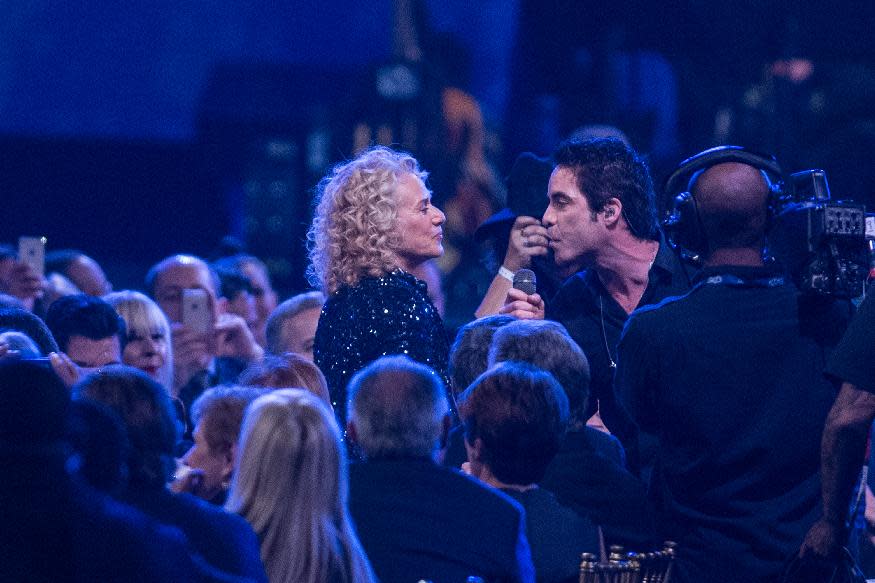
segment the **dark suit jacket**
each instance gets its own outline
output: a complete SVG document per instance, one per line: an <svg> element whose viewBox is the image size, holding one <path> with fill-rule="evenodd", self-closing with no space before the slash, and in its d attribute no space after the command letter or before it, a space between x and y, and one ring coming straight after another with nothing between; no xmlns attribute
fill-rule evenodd
<svg viewBox="0 0 875 583"><path fill-rule="evenodd" d="M549 466L540 485L555 495L560 503L583 515L602 528L607 545L619 544L635 551L650 551L658 545L654 533L653 516L644 483L634 476L626 469L624 451L618 439L595 429L586 428L568 433L560 450ZM448 447L444 459L444 466L459 468L466 459L462 427L456 427L450 434Z"/></svg>
<svg viewBox="0 0 875 583"><path fill-rule="evenodd" d="M250 525L242 518L189 494L173 494L162 488L131 487L122 495L123 500L160 522L177 527L185 534L194 550L199 553L210 566L232 575L246 577L254 581L267 583L267 578L260 557L260 544Z"/></svg>
<svg viewBox="0 0 875 583"><path fill-rule="evenodd" d="M423 578L438 583L464 582L468 576L477 575L490 582L532 582L534 578L530 549L525 535L524 514L520 505L508 497L457 471L442 467L427 459L383 459L351 464L349 506L361 542L379 579L384 583L412 583Z"/></svg>
<svg viewBox="0 0 875 583"><path fill-rule="evenodd" d="M8 473L0 485L0 581L57 582L127 581L134 582L195 581L204 580L188 552L187 540L179 530L162 525L132 508L114 501L67 474L62 456L25 459L21 456L10 459L0 454L0 461Z"/></svg>
<svg viewBox="0 0 875 583"><path fill-rule="evenodd" d="M645 485L625 468L622 455L622 447L616 438L586 426L583 430L569 432L559 452L549 466L541 485L555 494L559 502L588 517L603 529L606 545L619 544L633 551L649 551L656 547L653 519Z"/></svg>

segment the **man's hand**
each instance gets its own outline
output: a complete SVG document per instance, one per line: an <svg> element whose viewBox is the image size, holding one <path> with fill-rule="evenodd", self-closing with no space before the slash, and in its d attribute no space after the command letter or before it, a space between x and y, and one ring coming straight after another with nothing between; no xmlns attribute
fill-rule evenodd
<svg viewBox="0 0 875 583"><path fill-rule="evenodd" d="M514 272L522 268L530 268L533 256L547 255L549 239L546 228L542 225L539 219L528 216L518 216L512 227L507 250L503 266Z"/></svg>
<svg viewBox="0 0 875 583"><path fill-rule="evenodd" d="M543 320L545 315L544 302L538 294L527 295L523 291L512 288L508 292L504 305L499 311L499 313L509 315L519 319L534 319Z"/></svg>
<svg viewBox="0 0 875 583"><path fill-rule="evenodd" d="M238 358L249 362L262 360L264 352L261 346L259 346L244 319L237 315L225 313L219 316L215 326L217 351L217 356L224 356Z"/></svg>
<svg viewBox="0 0 875 583"><path fill-rule="evenodd" d="M187 384L193 376L207 368L214 355L215 342L211 334L198 332L180 323L172 323L171 328L171 334L173 354L174 384L177 390Z"/></svg>
<svg viewBox="0 0 875 583"><path fill-rule="evenodd" d="M846 533L844 527L831 523L821 519L813 525L807 534L800 549L799 554L800 558L812 557L821 559L832 560L838 559L846 537Z"/></svg>
<svg viewBox="0 0 875 583"><path fill-rule="evenodd" d="M86 375L89 371L78 366L63 352L53 352L49 354L49 361L53 370L68 388L72 388L80 379Z"/></svg>

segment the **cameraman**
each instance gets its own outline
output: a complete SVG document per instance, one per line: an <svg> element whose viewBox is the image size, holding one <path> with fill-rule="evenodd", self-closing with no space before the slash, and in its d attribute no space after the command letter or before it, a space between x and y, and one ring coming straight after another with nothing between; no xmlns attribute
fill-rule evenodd
<svg viewBox="0 0 875 583"><path fill-rule="evenodd" d="M875 414L875 301L869 296L863 303L827 367L827 373L843 382L840 392L828 415L821 446L823 516L808 532L799 554L803 557L808 556L835 559L848 538L847 516L851 495L857 480L865 454L867 439Z"/></svg>
<svg viewBox="0 0 875 583"><path fill-rule="evenodd" d="M839 341L849 315L849 308L831 300L802 296L777 267L762 260L767 226L769 186L760 169L739 161L719 161L692 176L690 190L696 201L697 220L705 236L704 266L688 294L637 310L630 317L620 342L615 389L643 433L659 441L650 490L658 514L660 535L679 543L673 582L750 583L776 580L787 558L795 553L800 539L817 517L820 486L818 475L818 437L834 397L834 387L822 376L827 351Z"/></svg>

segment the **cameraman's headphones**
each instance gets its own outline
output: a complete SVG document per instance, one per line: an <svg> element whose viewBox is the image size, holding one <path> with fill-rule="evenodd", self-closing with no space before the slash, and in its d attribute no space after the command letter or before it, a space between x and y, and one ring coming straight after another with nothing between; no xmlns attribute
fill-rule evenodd
<svg viewBox="0 0 875 583"><path fill-rule="evenodd" d="M767 230L778 207L778 203L789 194L786 188L792 188L792 182L786 180L782 170L773 156L759 154L738 146L720 146L703 151L685 160L669 175L664 184L663 193L672 197L672 205L669 213L663 224L671 246L687 259L697 262L708 249L708 242L701 221L695 199L689 189L692 179L699 173L715 165L731 162L741 163L758 169L762 172L769 189L767 204Z"/></svg>

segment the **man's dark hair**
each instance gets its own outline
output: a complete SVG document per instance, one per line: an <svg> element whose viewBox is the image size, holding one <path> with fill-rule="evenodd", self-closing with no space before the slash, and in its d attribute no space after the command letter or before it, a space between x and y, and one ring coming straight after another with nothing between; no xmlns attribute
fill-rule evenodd
<svg viewBox="0 0 875 583"><path fill-rule="evenodd" d="M74 398L92 400L103 404L119 416L125 428L129 444L128 463L130 482L134 484L162 488L172 473L175 464L173 455L178 436L178 430L170 398L163 387L140 370L122 365L110 365L88 376L73 388Z"/></svg>
<svg viewBox="0 0 875 583"><path fill-rule="evenodd" d="M464 426L466 441L471 445L478 439L482 441L481 460L498 480L510 485L528 485L541 481L548 466L558 451L566 431L569 412L567 399L560 385L549 373L527 364L515 362L506 362L495 366L480 376L470 388L463 394L459 410Z"/></svg>
<svg viewBox="0 0 875 583"><path fill-rule="evenodd" d="M118 336L120 347L123 351L127 338L126 329L124 321L110 304L99 298L82 294L61 297L51 304L46 317L46 323L62 351L66 351L71 337L75 335L83 336L92 340L100 340L114 335Z"/></svg>
<svg viewBox="0 0 875 583"><path fill-rule="evenodd" d="M45 260L45 273L59 273L65 276L70 265L78 258L85 254L81 251L73 249L65 249L61 250L56 250L46 253Z"/></svg>
<svg viewBox="0 0 875 583"><path fill-rule="evenodd" d="M568 400L570 411L572 429L585 426L591 374L587 357L561 324L551 321L517 320L496 331L489 352L489 364L495 364L507 361L523 362L548 372L559 382Z"/></svg>
<svg viewBox="0 0 875 583"><path fill-rule="evenodd" d="M554 156L557 166L570 168L575 174L577 187L585 197L593 214L602 210L609 198L618 198L622 204L622 213L632 233L640 239L659 240L659 234L653 184L647 164L637 153L617 138L596 138L584 140L572 139L561 143Z"/></svg>
<svg viewBox="0 0 875 583"><path fill-rule="evenodd" d="M460 328L450 350L449 361L449 374L452 384L452 388L455 393L461 393L481 374L488 368L488 361L489 349L495 332L500 328L515 321L513 317L499 314L485 317L472 321Z"/></svg>
<svg viewBox="0 0 875 583"><path fill-rule="evenodd" d="M33 314L23 309L17 308L0 309L0 330L13 330L21 332L28 336L37 346L43 355L47 355L52 352L58 352L59 348L54 337L44 322L39 318Z"/></svg>
<svg viewBox="0 0 875 583"><path fill-rule="evenodd" d="M241 270L234 267L217 262L212 265L212 269L218 277L220 289L216 291L220 296L232 301L240 294L244 292L252 295L253 291L250 281Z"/></svg>

